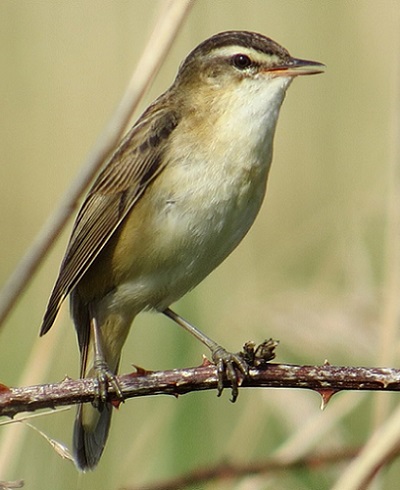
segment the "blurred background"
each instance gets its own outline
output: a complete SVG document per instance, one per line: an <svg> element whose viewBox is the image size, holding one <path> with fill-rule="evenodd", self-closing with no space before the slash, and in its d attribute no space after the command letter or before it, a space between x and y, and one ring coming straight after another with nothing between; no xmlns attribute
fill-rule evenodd
<svg viewBox="0 0 400 490"><path fill-rule="evenodd" d="M374 365L398 365L398 301L400 289L399 202L399 3L395 0L377 1L266 0L198 0L136 116L172 82L181 59L197 44L214 33L230 29L255 30L283 44L293 56L326 63L326 74L294 80L282 109L275 141L275 151L266 200L253 229L238 249L209 278L176 305L176 310L230 350L238 351L246 340L280 339L277 362L315 364ZM5 282L70 184L119 101L149 35L162 0L64 1L3 0L0 4L0 151L0 285ZM163 397L129 400L115 413L107 446L97 471L80 477L71 463L63 460L39 434L23 424L0 427L0 480L24 479L28 489L101 489L133 488L223 461L247 463L280 454L315 454L363 444L376 426L388 416L397 398L392 394L339 393L321 414L318 394L304 390L242 389L237 404L230 404L228 391L219 399L214 392L194 393L177 398ZM48 336L38 339L38 329L70 232L72 221L63 233L1 330L0 383L13 386L59 381L67 375L75 379L79 372L78 348L66 305ZM130 372L132 363L152 370L198 365L205 348L163 316L145 313L136 320L125 347L120 372ZM222 483L215 482L196 488L239 489L328 489L344 468L344 464L319 470L300 469ZM75 408L33 419L34 426L70 447ZM395 489L400 477L400 464L396 460L377 482L376 489Z"/></svg>

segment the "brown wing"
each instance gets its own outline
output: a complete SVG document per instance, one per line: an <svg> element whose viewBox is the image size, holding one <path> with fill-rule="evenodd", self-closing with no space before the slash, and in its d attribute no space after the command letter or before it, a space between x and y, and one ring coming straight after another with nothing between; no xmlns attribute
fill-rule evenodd
<svg viewBox="0 0 400 490"><path fill-rule="evenodd" d="M78 214L64 258L60 268L59 275L49 300L39 335L44 335L51 327L64 300L86 272L127 214L143 194L147 186L163 169L163 156L168 138L180 121L176 113L167 110L161 98L147 110L125 137L116 151L91 188Z"/></svg>

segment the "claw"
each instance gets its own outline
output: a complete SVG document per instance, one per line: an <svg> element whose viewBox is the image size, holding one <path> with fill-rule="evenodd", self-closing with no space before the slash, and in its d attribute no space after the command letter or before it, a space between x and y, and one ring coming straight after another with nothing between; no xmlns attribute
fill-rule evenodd
<svg viewBox="0 0 400 490"><path fill-rule="evenodd" d="M98 395L93 403L97 408L103 404L107 401L108 394L108 390L110 386L115 390L117 396L120 401L124 401L124 397L121 389L115 375L109 368L105 362L99 361L94 365L95 374L98 384Z"/></svg>
<svg viewBox="0 0 400 490"><path fill-rule="evenodd" d="M111 371L105 359L103 350L101 332L95 314L91 310L91 319L90 323L92 340L94 347L94 357L93 366L88 373L94 375L97 380L98 388L98 393L93 403L95 407L101 410L107 401L110 384L114 389L119 401L125 401L120 387L116 379L115 373ZM87 349L84 349L85 355L83 359L83 363L86 364L87 354Z"/></svg>
<svg viewBox="0 0 400 490"><path fill-rule="evenodd" d="M235 402L238 396L239 391L238 389L242 381L241 376L247 376L249 367L246 361L240 356L238 354L230 353L220 346L218 346L212 353L212 358L217 367L218 381L217 388L218 396L221 396L224 386L224 380L225 378L231 383L232 395L231 401Z"/></svg>
<svg viewBox="0 0 400 490"><path fill-rule="evenodd" d="M218 396L220 396L224 387L224 377L230 382L232 389L232 402L236 401L238 394L238 388L242 381L241 375L246 377L249 370L249 365L243 355L230 353L220 346L214 341L201 332L201 331L181 317L169 308L166 308L163 313L193 335L209 348L212 354L212 359L217 368L218 380Z"/></svg>

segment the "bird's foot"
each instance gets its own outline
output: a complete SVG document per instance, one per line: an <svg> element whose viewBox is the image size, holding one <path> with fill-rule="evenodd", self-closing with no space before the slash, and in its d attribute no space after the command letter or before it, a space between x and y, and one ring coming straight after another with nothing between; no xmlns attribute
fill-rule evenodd
<svg viewBox="0 0 400 490"><path fill-rule="evenodd" d="M116 394L119 401L123 401L124 397L120 386L117 380L116 376L109 368L106 362L98 360L94 365L95 377L97 381L98 385L98 395L95 400L93 404L98 408L102 405L107 401L109 388L112 387Z"/></svg>
<svg viewBox="0 0 400 490"><path fill-rule="evenodd" d="M239 354L232 353L226 350L222 346L217 346L212 352L212 359L217 368L218 378L218 383L217 388L219 397L221 395L224 388L224 382L225 378L230 382L232 393L231 401L235 402L238 396L239 391L238 389L242 382L243 378L247 376L249 368L247 361Z"/></svg>
<svg viewBox="0 0 400 490"><path fill-rule="evenodd" d="M224 387L224 380L227 379L230 383L232 391L232 396L231 401L235 402L238 396L240 386L243 380L248 374L250 368L261 368L271 360L275 358L275 349L279 342L270 338L257 346L255 343L250 341L245 343L241 352L235 354L227 351L222 346L216 346L212 351L212 361L217 365L218 379L218 396L220 396Z"/></svg>

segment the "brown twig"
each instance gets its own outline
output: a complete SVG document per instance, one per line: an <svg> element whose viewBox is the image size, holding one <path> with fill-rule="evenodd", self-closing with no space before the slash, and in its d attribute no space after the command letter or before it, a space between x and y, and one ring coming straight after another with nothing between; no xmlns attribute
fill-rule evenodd
<svg viewBox="0 0 400 490"><path fill-rule="evenodd" d="M345 448L345 449L307 456L294 461L289 462L273 458L257 462L251 462L247 464L224 462L218 464L214 466L196 469L178 477L167 480L149 484L132 487L125 486L122 490L182 490L185 488L192 488L196 485L210 483L211 481L234 480L245 477L260 475L284 470L304 468L313 469L349 460L357 456L360 448Z"/></svg>
<svg viewBox="0 0 400 490"><path fill-rule="evenodd" d="M314 390L321 394L326 404L332 394L344 390L400 391L400 370L389 368L346 367L329 365L317 366L305 366L270 363L264 366L252 367L247 377L242 380L241 387L301 388ZM17 413L93 401L98 393L97 381L93 379L72 380L68 378L58 383L17 388L10 388L0 385L0 415L13 416ZM215 366L207 361L198 367L166 371L150 372L139 369L134 373L118 376L117 380L125 399L142 396L165 394L177 396L194 391L217 389L217 371ZM114 389L110 387L109 394L110 400L119 403ZM229 387L227 382L224 386Z"/></svg>

